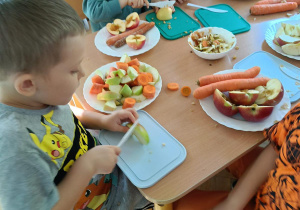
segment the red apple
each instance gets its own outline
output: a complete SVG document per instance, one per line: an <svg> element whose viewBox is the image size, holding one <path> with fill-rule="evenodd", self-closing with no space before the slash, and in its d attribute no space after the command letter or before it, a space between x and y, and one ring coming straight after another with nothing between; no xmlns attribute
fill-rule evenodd
<svg viewBox="0 0 300 210"><path fill-rule="evenodd" d="M274 106L278 104L282 99L284 94L284 89L281 83L278 79L272 79L267 82L266 86L258 86L258 87L254 89L259 91L259 95L255 102L255 103L259 105L270 106Z"/></svg>
<svg viewBox="0 0 300 210"><path fill-rule="evenodd" d="M108 32L112 35L118 35L118 34L123 32L127 29L126 28L125 22L120 19L115 19L113 23L107 23L106 28Z"/></svg>
<svg viewBox="0 0 300 210"><path fill-rule="evenodd" d="M238 113L238 109L236 105L235 105L230 102L228 97L223 93L217 89L214 92L213 99L213 103L214 101L215 106L219 112L229 117L234 115Z"/></svg>
<svg viewBox="0 0 300 210"><path fill-rule="evenodd" d="M240 114L246 121L257 122L264 120L266 118L271 115L272 112L274 107L272 106L259 106L256 104L254 104L250 106L238 106L238 109Z"/></svg>
<svg viewBox="0 0 300 210"><path fill-rule="evenodd" d="M283 34L285 35L281 35L276 39L279 46L282 46L288 44L295 44L300 42L300 38L295 37L287 35Z"/></svg>
<svg viewBox="0 0 300 210"><path fill-rule="evenodd" d="M229 91L229 97L232 102L237 105L244 105L246 106L254 104L255 100L257 99L259 95L259 91L257 90L237 90L235 91Z"/></svg>
<svg viewBox="0 0 300 210"><path fill-rule="evenodd" d="M130 14L126 17L126 28L128 29L132 29L136 28L139 24L140 20L140 18L137 12L134 12Z"/></svg>
<svg viewBox="0 0 300 210"><path fill-rule="evenodd" d="M146 37L143 35L130 35L126 38L126 42L128 46L136 50L141 49L144 45L146 41Z"/></svg>

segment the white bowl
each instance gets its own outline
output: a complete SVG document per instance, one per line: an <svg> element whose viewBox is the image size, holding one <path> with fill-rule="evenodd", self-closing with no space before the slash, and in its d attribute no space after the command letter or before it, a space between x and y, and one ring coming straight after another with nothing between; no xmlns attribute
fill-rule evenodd
<svg viewBox="0 0 300 210"><path fill-rule="evenodd" d="M214 60L219 59L225 56L226 55L235 47L236 43L236 39L235 35L231 32L223 28L215 27L206 27L197 30L190 34L188 38L188 43L193 50L195 54L202 58L210 60ZM210 33L215 34L219 34L221 38L225 40L226 43L233 43L231 47L226 51L221 53L208 53L197 50L193 47L194 45L194 43L192 39L191 38L192 34L197 31L197 32L201 32L203 31L205 35L208 35Z"/></svg>

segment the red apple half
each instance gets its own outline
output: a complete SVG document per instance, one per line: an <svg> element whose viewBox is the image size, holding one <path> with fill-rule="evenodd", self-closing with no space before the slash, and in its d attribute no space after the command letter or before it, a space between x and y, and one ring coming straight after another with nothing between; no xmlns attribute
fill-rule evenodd
<svg viewBox="0 0 300 210"><path fill-rule="evenodd" d="M140 20L139 16L137 12L134 12L130 14L126 17L126 28L128 29L132 29L136 28L139 24Z"/></svg>
<svg viewBox="0 0 300 210"><path fill-rule="evenodd" d="M240 114L246 121L257 122L264 120L266 118L271 115L272 112L274 107L272 106L259 106L256 104L254 104L250 106L238 106L238 109Z"/></svg>
<svg viewBox="0 0 300 210"><path fill-rule="evenodd" d="M259 91L259 95L255 102L255 103L259 105L270 106L274 106L278 104L282 99L284 94L284 89L281 83L278 79L271 79L267 82L266 86L258 86L258 87L254 89Z"/></svg>
<svg viewBox="0 0 300 210"><path fill-rule="evenodd" d="M126 38L126 42L128 46L136 50L141 49L144 45L146 41L146 36L142 35L130 35Z"/></svg>
<svg viewBox="0 0 300 210"><path fill-rule="evenodd" d="M218 111L223 114L230 117L238 113L238 109L236 105L231 103L226 95L217 89L214 91L213 100L214 104Z"/></svg>
<svg viewBox="0 0 300 210"><path fill-rule="evenodd" d="M246 106L254 104L259 95L259 91L257 90L237 90L235 91L229 91L229 97L232 102L237 105L244 105Z"/></svg>
<svg viewBox="0 0 300 210"><path fill-rule="evenodd" d="M116 19L112 22L114 23L107 23L106 26L107 31L112 35L117 35L125 31L126 29L125 22L123 20L119 19Z"/></svg>

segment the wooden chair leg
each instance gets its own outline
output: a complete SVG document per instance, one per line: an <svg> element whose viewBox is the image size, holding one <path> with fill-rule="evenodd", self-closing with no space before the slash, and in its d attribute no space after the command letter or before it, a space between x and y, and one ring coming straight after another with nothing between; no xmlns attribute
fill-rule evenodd
<svg viewBox="0 0 300 210"><path fill-rule="evenodd" d="M154 204L154 210L173 210L173 206L171 202L170 204Z"/></svg>

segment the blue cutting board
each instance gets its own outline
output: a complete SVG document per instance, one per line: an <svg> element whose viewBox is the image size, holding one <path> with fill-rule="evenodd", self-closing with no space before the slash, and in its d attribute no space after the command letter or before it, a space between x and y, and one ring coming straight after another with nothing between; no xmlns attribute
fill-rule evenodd
<svg viewBox="0 0 300 210"><path fill-rule="evenodd" d="M122 150L117 163L120 168L128 178L136 187L143 188L149 187L153 185L173 170L185 160L186 156L186 148L176 139L153 118L146 112L142 110L138 110L140 124L147 130L150 140L149 144L143 145L137 140L135 136L131 136L121 147ZM125 133L102 130L99 136L99 141L104 145L117 145Z"/></svg>
<svg viewBox="0 0 300 210"><path fill-rule="evenodd" d="M153 12L146 15L146 20L149 22L155 22L156 27L158 28L160 32L163 37L169 40L174 40L188 35L192 32L200 28L200 24L181 9L179 7L175 7L175 11L172 15L172 19L171 20L163 21L159 20L156 18L156 14Z"/></svg>
<svg viewBox="0 0 300 210"><path fill-rule="evenodd" d="M245 32L250 30L251 26L247 21L243 18L230 6L226 4L220 4L211 6L208 7L225 10L229 11L226 13L217 13L202 9L199 9L195 11L195 15L203 25L203 26L208 27L218 27L226 29L230 31L234 34L237 34Z"/></svg>
<svg viewBox="0 0 300 210"><path fill-rule="evenodd" d="M280 69L280 65L282 65L286 67L295 73L299 75L300 73L300 68L297 67L265 51L258 51L248 56L234 65L233 68L236 69L248 69L254 66L259 66L261 69L261 74L262 74L270 78L276 78L280 80L285 90L288 94L291 102L295 102L300 99L300 81L294 79L290 77L283 73Z"/></svg>

